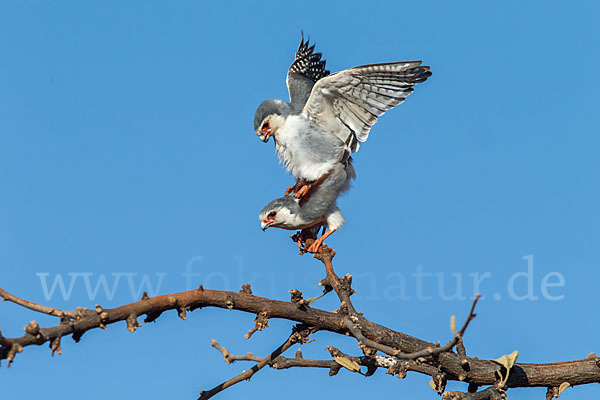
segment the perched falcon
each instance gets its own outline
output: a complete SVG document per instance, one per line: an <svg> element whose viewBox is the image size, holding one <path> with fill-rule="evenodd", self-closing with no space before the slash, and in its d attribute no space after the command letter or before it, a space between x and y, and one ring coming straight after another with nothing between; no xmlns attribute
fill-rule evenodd
<svg viewBox="0 0 600 400"><path fill-rule="evenodd" d="M254 130L264 143L273 137L279 158L292 175L306 183L297 194L297 198L305 195L311 184L339 164L348 169L351 154L357 151L361 143L367 140L371 128L384 112L402 103L413 90L414 85L425 81L431 74L429 66L421 66L421 61L410 61L365 65L330 74L325 68L325 61L303 37L288 72L286 81L291 101L272 99L264 101L257 109L254 120ZM349 170L347 178L353 177L353 171Z"/></svg>
<svg viewBox="0 0 600 400"><path fill-rule="evenodd" d="M260 213L259 218L263 231L270 227L275 227L290 230L298 230L311 229L318 231L321 226L325 226L329 229L308 248L308 252L317 252L324 240L343 225L345 220L335 201L345 187L348 179L346 167L338 163L329 171L319 178L319 182L313 186L301 199L296 198L293 192L283 197L274 200L267 204Z"/></svg>

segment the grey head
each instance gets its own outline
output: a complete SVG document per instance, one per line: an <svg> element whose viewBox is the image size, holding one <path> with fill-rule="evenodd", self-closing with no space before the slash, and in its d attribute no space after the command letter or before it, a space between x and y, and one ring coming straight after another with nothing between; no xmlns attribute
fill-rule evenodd
<svg viewBox="0 0 600 400"><path fill-rule="evenodd" d="M336 200L345 187L348 185L351 178L342 164L336 164L321 183L315 183L313 187L315 191L308 194L301 200L296 199L294 192L288 195L274 200L265 206L260 213L259 217L263 231L270 227L274 227L291 230L307 228L323 222L332 209L337 209Z"/></svg>
<svg viewBox="0 0 600 400"><path fill-rule="evenodd" d="M269 99L262 102L255 113L254 122L254 130L255 132L263 142L267 142L271 136L275 135L277 131L283 124L286 117L294 112L294 107L285 101L277 99Z"/></svg>
<svg viewBox="0 0 600 400"><path fill-rule="evenodd" d="M293 195L278 198L272 201L261 210L259 217L261 223L261 227L263 231L270 227L276 227L286 229L296 229L294 224L299 208L298 200L295 199Z"/></svg>

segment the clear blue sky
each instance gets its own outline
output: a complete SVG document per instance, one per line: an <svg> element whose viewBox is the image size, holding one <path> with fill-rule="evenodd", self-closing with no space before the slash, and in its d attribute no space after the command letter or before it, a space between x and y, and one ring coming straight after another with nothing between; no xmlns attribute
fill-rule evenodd
<svg viewBox="0 0 600 400"><path fill-rule="evenodd" d="M79 2L5 1L0 4L0 287L26 298L63 308L113 306L133 301L144 282L162 294L187 289L186 268L194 273L189 284L235 290L248 281L256 294L287 300L292 287L310 296L318 294L323 267L308 256L299 257L285 230L261 232L257 217L262 206L282 193L293 180L277 163L272 143L265 145L252 132L255 107L265 98L287 98L285 75L303 30L315 41L332 71L368 63L420 59L432 67L433 76L401 105L380 119L355 159L359 179L339 204L349 222L327 242L339 252L334 262L338 273L355 275L356 305L371 320L431 341L450 339L449 316L456 314L460 323L469 308L476 279L485 297L465 338L468 354L495 358L518 348L521 362L544 362L582 358L598 349L597 284L600 277L598 245L600 238L599 135L599 10L595 2L373 2L231 3L184 1ZM184 323L173 312L131 334L122 323L84 335L80 344L63 339L63 355L51 358L47 346L25 349L11 368L0 370L0 381L4 398L87 398L194 399L199 389L208 389L251 365L226 365L208 343L212 337L236 353L266 354L284 340L293 323L278 320L248 341L242 335L254 325L252 315L209 309L193 312ZM343 371L331 379L324 370L267 370L221 395L222 399L251 398L277 399L289 391L315 398L382 396L393 392L396 398L437 399L426 378L412 373L403 382L382 372L368 379ZM22 335L22 327L33 318L46 327L56 321L5 303L0 304L0 327L6 337ZM358 355L354 341L323 333L303 349L305 357L328 358L324 347L331 344ZM599 397L598 385L567 390L570 400ZM544 389L511 391L511 399L543 398ZM316 304L333 310L336 300L332 295ZM65 297L59 286L51 287L60 278L65 285ZM466 390L466 385L454 383L449 388ZM105 277L108 290L95 285Z"/></svg>

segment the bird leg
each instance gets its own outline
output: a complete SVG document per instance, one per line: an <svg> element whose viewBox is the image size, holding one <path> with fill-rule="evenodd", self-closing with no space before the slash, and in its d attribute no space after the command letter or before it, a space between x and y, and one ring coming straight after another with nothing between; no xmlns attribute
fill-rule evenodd
<svg viewBox="0 0 600 400"><path fill-rule="evenodd" d="M317 240L318 232L319 228L320 230L320 225L309 228L302 229L301 231L298 231L294 234L289 237L299 246L300 254L307 252L307 242L310 238L311 242Z"/></svg>
<svg viewBox="0 0 600 400"><path fill-rule="evenodd" d="M302 178L298 178L294 186L289 186L286 190L285 194L286 196L292 193L296 193L300 191L304 186L309 185L308 181ZM295 197L298 198L300 197Z"/></svg>
<svg viewBox="0 0 600 400"><path fill-rule="evenodd" d="M313 253L317 253L324 240L334 232L335 232L335 229L333 230L330 229L320 237L314 241L308 249L307 251Z"/></svg>
<svg viewBox="0 0 600 400"><path fill-rule="evenodd" d="M301 206L305 204L311 196L319 187L331 174L333 172L333 168L326 173L317 179L313 181L306 181L302 182L303 186L299 188L295 197L296 199L300 199L299 205ZM300 183L298 181L297 185Z"/></svg>
<svg viewBox="0 0 600 400"><path fill-rule="evenodd" d="M296 192L295 197L296 199L300 199L305 196L308 192L312 185L311 184L307 184L303 186Z"/></svg>

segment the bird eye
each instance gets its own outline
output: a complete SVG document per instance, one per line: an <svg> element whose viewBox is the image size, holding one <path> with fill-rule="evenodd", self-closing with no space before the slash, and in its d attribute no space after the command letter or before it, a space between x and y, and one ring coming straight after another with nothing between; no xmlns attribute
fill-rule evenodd
<svg viewBox="0 0 600 400"><path fill-rule="evenodd" d="M265 130L269 128L270 127L270 123L269 121L265 121L263 124L261 129L264 131Z"/></svg>
<svg viewBox="0 0 600 400"><path fill-rule="evenodd" d="M272 211L268 214L267 218L270 219L272 219L276 217L277 213L276 211Z"/></svg>

